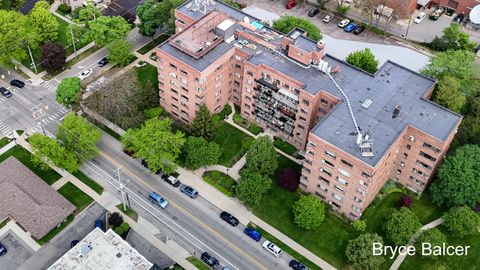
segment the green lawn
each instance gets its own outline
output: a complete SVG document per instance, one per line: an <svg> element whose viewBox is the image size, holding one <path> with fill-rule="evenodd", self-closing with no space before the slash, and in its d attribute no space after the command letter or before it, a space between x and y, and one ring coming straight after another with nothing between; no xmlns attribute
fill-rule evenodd
<svg viewBox="0 0 480 270"><path fill-rule="evenodd" d="M136 69L138 78L141 85L143 87L146 85L147 81L150 81L155 89L158 89L158 79L157 68L149 64L145 65L147 66L141 67Z"/></svg>
<svg viewBox="0 0 480 270"><path fill-rule="evenodd" d="M170 35L164 34L162 34L138 50L138 53L143 54L145 54L166 40L170 37Z"/></svg>
<svg viewBox="0 0 480 270"><path fill-rule="evenodd" d="M207 171L203 176L204 181L211 185L226 195L230 197L232 197L234 192L234 187L236 183L234 179L231 177L219 171Z"/></svg>
<svg viewBox="0 0 480 270"><path fill-rule="evenodd" d="M246 141L254 139L252 138L238 129L227 123L222 121L220 125L217 127L215 136L212 140L218 144L222 150L222 153L219 159L219 164L229 167L233 165L237 161L241 158L242 155L246 152L248 143Z"/></svg>
<svg viewBox="0 0 480 270"><path fill-rule="evenodd" d="M50 185L51 185L61 178L61 175L52 169L43 170L31 162L32 156L30 152L23 148L19 145L17 145L0 156L0 163L6 159L11 156L15 157L27 167L41 178Z"/></svg>
<svg viewBox="0 0 480 270"><path fill-rule="evenodd" d="M451 237L442 226L437 227L447 235L449 246L470 246L467 256L444 256L440 257L436 260L427 259L419 255L409 256L403 262L399 269L402 270L455 270L459 269L466 270L473 270L478 269L480 262L480 233L475 236L461 239Z"/></svg>
<svg viewBox="0 0 480 270"><path fill-rule="evenodd" d="M69 216L68 216L66 220L62 223L61 222L60 226L55 228L42 238L43 239L37 240L37 244L42 245L46 243L50 240L66 227L69 224L74 220L74 216L73 214Z"/></svg>
<svg viewBox="0 0 480 270"><path fill-rule="evenodd" d="M194 265L197 269L202 270L210 270L211 268L209 267L200 260L197 258L193 256L191 256L187 258L187 262L188 261Z"/></svg>
<svg viewBox="0 0 480 270"><path fill-rule="evenodd" d="M131 218L136 221L138 221L138 214L133 210L127 206L127 210L125 212L123 205L124 204L119 204L115 206L122 212Z"/></svg>
<svg viewBox="0 0 480 270"><path fill-rule="evenodd" d="M292 145L280 139L276 139L274 142L275 147L287 154L292 155L298 150Z"/></svg>
<svg viewBox="0 0 480 270"><path fill-rule="evenodd" d="M300 194L295 192L289 192L279 187L276 183L275 178L271 190L264 196L258 206L254 207L253 211L256 215L318 256L339 269L345 269L347 266L345 262L346 260L344 254L347 243L357 235L349 224L339 218L328 212L325 219L318 229L308 231L302 230L293 222L292 203L299 199ZM279 166L276 173L285 168L301 169L301 166L287 158L279 154L278 162Z"/></svg>
<svg viewBox="0 0 480 270"><path fill-rule="evenodd" d="M103 187L87 176L80 171L78 171L72 174L79 179L82 182L88 186L92 189L97 193L101 195L104 189L103 188Z"/></svg>
<svg viewBox="0 0 480 270"><path fill-rule="evenodd" d="M65 184L57 191L77 207L77 211L80 212L94 200L73 184L69 182Z"/></svg>
<svg viewBox="0 0 480 270"><path fill-rule="evenodd" d="M0 148L1 148L8 144L10 141L7 137L4 137L0 139Z"/></svg>

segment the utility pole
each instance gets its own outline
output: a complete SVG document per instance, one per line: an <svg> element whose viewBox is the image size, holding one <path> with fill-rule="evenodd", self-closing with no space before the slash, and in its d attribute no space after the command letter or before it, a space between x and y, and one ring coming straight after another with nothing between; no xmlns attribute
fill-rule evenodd
<svg viewBox="0 0 480 270"><path fill-rule="evenodd" d="M77 52L75 42L74 34L73 33L72 26L73 25L69 24L70 32L72 41L73 49L74 49L75 57L77 57Z"/></svg>
<svg viewBox="0 0 480 270"><path fill-rule="evenodd" d="M118 167L116 170L116 176L119 182L120 189L124 211L127 211L127 207L130 208L130 204L129 202L128 195L125 188L126 186L121 176L121 167ZM128 181L129 180L125 181L128 182Z"/></svg>
<svg viewBox="0 0 480 270"><path fill-rule="evenodd" d="M36 74L37 73L38 73L37 69L32 53L29 45L27 43L27 49L28 47L29 54L31 58L32 63Z"/></svg>

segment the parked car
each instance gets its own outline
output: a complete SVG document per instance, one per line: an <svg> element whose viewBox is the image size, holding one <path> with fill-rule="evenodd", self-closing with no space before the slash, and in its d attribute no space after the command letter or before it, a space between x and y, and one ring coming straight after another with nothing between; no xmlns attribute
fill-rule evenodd
<svg viewBox="0 0 480 270"><path fill-rule="evenodd" d="M201 255L201 257L202 261L206 263L208 265L215 269L220 265L218 260L207 252L203 252Z"/></svg>
<svg viewBox="0 0 480 270"><path fill-rule="evenodd" d="M103 230L103 221L101 219L97 219L96 221L95 219L95 224L94 228L101 228L99 229Z"/></svg>
<svg viewBox="0 0 480 270"><path fill-rule="evenodd" d="M72 248L78 244L79 242L79 240L72 240L71 243L71 248Z"/></svg>
<svg viewBox="0 0 480 270"><path fill-rule="evenodd" d="M308 270L308 268L306 266L299 262L295 260L291 260L289 263L289 265L292 269L297 270Z"/></svg>
<svg viewBox="0 0 480 270"><path fill-rule="evenodd" d="M152 52L149 57L151 60L156 61L157 60L157 56L155 52Z"/></svg>
<svg viewBox="0 0 480 270"><path fill-rule="evenodd" d="M351 21L347 19L343 19L338 25L338 27L343 28L349 24L350 22Z"/></svg>
<svg viewBox="0 0 480 270"><path fill-rule="evenodd" d="M323 22L328 23L333 20L334 16L333 14L327 14L322 20Z"/></svg>
<svg viewBox="0 0 480 270"><path fill-rule="evenodd" d="M80 80L84 80L90 76L93 72L92 69L87 69L83 71L82 72L78 77L80 78Z"/></svg>
<svg viewBox="0 0 480 270"><path fill-rule="evenodd" d="M246 227L244 230L244 234L245 234L257 242L259 242L260 241L262 237L261 238L261 233L254 229L255 228L250 227Z"/></svg>
<svg viewBox="0 0 480 270"><path fill-rule="evenodd" d="M164 209L169 205L168 201L166 200L161 196L157 193L155 192L151 192L149 195L150 200L155 203L157 204Z"/></svg>
<svg viewBox="0 0 480 270"><path fill-rule="evenodd" d="M7 249L1 244L0 245L0 256L2 256L6 254L7 253Z"/></svg>
<svg viewBox="0 0 480 270"><path fill-rule="evenodd" d="M162 175L162 179L166 182L173 186L173 187L177 187L180 186L181 182L175 176L171 175L165 173L165 174Z"/></svg>
<svg viewBox="0 0 480 270"><path fill-rule="evenodd" d="M102 67L108 64L109 62L107 58L108 57L105 57L101 59L98 63L99 66Z"/></svg>
<svg viewBox="0 0 480 270"><path fill-rule="evenodd" d="M456 22L461 23L463 20L465 16L463 13L462 14L458 14L454 17L453 21Z"/></svg>
<svg viewBox="0 0 480 270"><path fill-rule="evenodd" d="M345 25L344 31L347 32L351 32L356 29L358 25L355 23L352 22L350 23L346 26Z"/></svg>
<svg viewBox="0 0 480 270"><path fill-rule="evenodd" d="M135 67L139 68L142 67L146 66L148 63L145 61L139 61L136 65L135 63Z"/></svg>
<svg viewBox="0 0 480 270"><path fill-rule="evenodd" d="M0 92L3 96L8 98L12 96L12 93L7 89L3 87L0 87Z"/></svg>
<svg viewBox="0 0 480 270"><path fill-rule="evenodd" d="M355 29L353 33L356 35L360 35L365 29L365 27L360 25L361 26L359 26Z"/></svg>
<svg viewBox="0 0 480 270"><path fill-rule="evenodd" d="M25 83L24 82L17 79L15 79L11 81L10 82L11 85L19 88L23 88L25 85Z"/></svg>
<svg viewBox="0 0 480 270"><path fill-rule="evenodd" d="M309 17L313 17L317 15L320 11L318 8L313 8L315 9L310 10L308 14Z"/></svg>
<svg viewBox="0 0 480 270"><path fill-rule="evenodd" d="M435 9L434 12L433 11L429 17L429 19L434 20L438 20L438 19L445 11L445 9L443 7L439 7Z"/></svg>
<svg viewBox="0 0 480 270"><path fill-rule="evenodd" d="M187 185L183 184L181 184L180 189L182 193L184 193L191 198L194 199L198 197L198 192L193 188Z"/></svg>
<svg viewBox="0 0 480 270"><path fill-rule="evenodd" d="M286 9L290 9L296 6L296 4L297 4L295 0L288 0L287 4L286 5Z"/></svg>
<svg viewBox="0 0 480 270"><path fill-rule="evenodd" d="M280 248L271 242L267 240L266 239L262 245L262 247L276 257L279 257L281 255L282 251Z"/></svg>
<svg viewBox="0 0 480 270"><path fill-rule="evenodd" d="M225 211L223 211L222 213L221 211L220 218L222 219L228 223L233 226L237 226L239 224L239 220L235 217L229 213Z"/></svg>
<svg viewBox="0 0 480 270"><path fill-rule="evenodd" d="M419 15L417 15L414 21L414 22L418 24L424 20L426 16L426 13L425 12L421 12Z"/></svg>
<svg viewBox="0 0 480 270"><path fill-rule="evenodd" d="M450 16L452 16L454 14L455 10L447 7L445 13L445 15Z"/></svg>

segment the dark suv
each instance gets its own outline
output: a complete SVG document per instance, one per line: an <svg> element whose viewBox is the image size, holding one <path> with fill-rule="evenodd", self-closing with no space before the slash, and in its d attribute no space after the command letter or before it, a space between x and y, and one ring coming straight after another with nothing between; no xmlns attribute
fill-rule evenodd
<svg viewBox="0 0 480 270"><path fill-rule="evenodd" d="M214 268L215 270L220 265L218 260L214 257L209 254L210 253L204 252L203 252L201 256L202 261L203 261L208 265Z"/></svg>
<svg viewBox="0 0 480 270"><path fill-rule="evenodd" d="M7 89L3 87L0 87L0 93L4 96L8 98L12 96L12 93Z"/></svg>
<svg viewBox="0 0 480 270"><path fill-rule="evenodd" d="M11 85L19 88L23 88L25 85L25 83L19 80L15 79L11 81L10 82Z"/></svg>
<svg viewBox="0 0 480 270"><path fill-rule="evenodd" d="M220 214L220 218L227 222L228 223L233 226L237 226L239 224L239 220L235 217L229 213L225 211L224 211Z"/></svg>

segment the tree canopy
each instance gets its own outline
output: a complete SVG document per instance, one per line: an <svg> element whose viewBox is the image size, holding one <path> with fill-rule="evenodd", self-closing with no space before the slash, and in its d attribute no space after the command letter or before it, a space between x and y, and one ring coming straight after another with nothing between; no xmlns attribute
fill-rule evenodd
<svg viewBox="0 0 480 270"><path fill-rule="evenodd" d="M32 148L33 153L32 160L33 163L38 165L45 170L49 169L49 164L62 168L72 173L78 170L79 166L77 158L74 153L67 150L62 146L54 139L39 133L35 133L29 138L29 142Z"/></svg>
<svg viewBox="0 0 480 270"><path fill-rule="evenodd" d="M66 115L63 121L59 126L57 132L57 137L68 151L76 153L79 160L90 159L98 155L98 150L96 144L101 137L100 130L83 118L71 112Z"/></svg>
<svg viewBox="0 0 480 270"><path fill-rule="evenodd" d="M37 33L40 42L53 41L57 40L58 36L58 32L59 24L55 16L49 10L50 6L47 2L42 0L35 3L34 8L29 12L28 16L28 20L30 27Z"/></svg>
<svg viewBox="0 0 480 270"><path fill-rule="evenodd" d="M271 138L267 136L261 136L254 141L247 152L245 168L259 173L268 176L273 174L278 167L277 154Z"/></svg>
<svg viewBox="0 0 480 270"><path fill-rule="evenodd" d="M25 37L29 36L31 32L28 28L28 24L26 17L15 11L10 11L0 10L0 64L5 67L10 66L12 59L16 59L17 61L21 61L27 57L27 53L25 49L25 42L28 40ZM38 42L35 40L34 45Z"/></svg>
<svg viewBox="0 0 480 270"><path fill-rule="evenodd" d="M101 16L101 14L100 10L91 3L88 3L85 7L81 8L78 15L78 19L82 22L86 22L91 21Z"/></svg>
<svg viewBox="0 0 480 270"><path fill-rule="evenodd" d="M62 44L54 42L48 42L43 44L41 48L41 64L49 73L60 70L65 65L66 59L66 51Z"/></svg>
<svg viewBox="0 0 480 270"><path fill-rule="evenodd" d="M273 22L272 28L285 34L287 34L296 27L301 29L307 32L307 37L315 41L318 41L322 39L322 34L319 28L308 20L294 16L282 16L281 18Z"/></svg>
<svg viewBox="0 0 480 270"><path fill-rule="evenodd" d="M358 50L351 53L346 57L346 61L350 64L372 74L376 72L378 68L378 61L370 50L370 49L366 48L363 50Z"/></svg>
<svg viewBox="0 0 480 270"><path fill-rule="evenodd" d="M103 47L112 42L120 39L124 39L130 30L130 26L126 20L122 17L118 16L101 16L88 23L88 30L85 35L85 39L89 41L94 41L99 46Z"/></svg>
<svg viewBox="0 0 480 270"><path fill-rule="evenodd" d="M114 41L107 45L108 52L108 56L107 56L109 61L112 65L125 66L129 64L131 59L131 52L132 46L128 41L124 40L114 40Z"/></svg>
<svg viewBox="0 0 480 270"><path fill-rule="evenodd" d="M430 243L432 247L435 246L441 246L445 243L446 245L447 241L447 237L437 228L433 228L426 231L422 232L420 236L417 239L415 243L418 251L422 249L422 243ZM422 255L424 256L428 256L429 259L437 259L437 256L433 255L433 252L432 255Z"/></svg>
<svg viewBox="0 0 480 270"><path fill-rule="evenodd" d="M153 36L157 28L162 24L164 19L159 14L159 2L156 0L145 0L142 4L138 6L136 10L136 14L140 20L140 24L138 25L140 33L145 36Z"/></svg>
<svg viewBox="0 0 480 270"><path fill-rule="evenodd" d="M248 205L254 206L259 204L264 194L271 188L272 180L268 177L263 175L256 171L246 169L241 172L241 177L235 190L237 198L238 198Z"/></svg>
<svg viewBox="0 0 480 270"><path fill-rule="evenodd" d="M380 269L381 264L386 260L383 256L373 256L373 247L374 243L381 243L383 247L383 239L379 235L375 234L366 233L361 235L354 239L350 240L345 251L346 256L350 264L356 269Z"/></svg>
<svg viewBox="0 0 480 270"><path fill-rule="evenodd" d="M81 88L81 83L79 78L77 77L69 77L62 80L56 90L56 101L59 103L63 104L65 106L69 106L77 103L78 101Z"/></svg>
<svg viewBox="0 0 480 270"><path fill-rule="evenodd" d="M172 120L168 118L161 119L151 118L144 123L140 128L127 130L123 137L128 138L122 140L128 148L128 150L132 150L136 153L133 156L143 158L152 172L162 171L167 173L171 173L175 171L177 159L185 142L184 134L178 131L175 133L171 132L171 128Z"/></svg>
<svg viewBox="0 0 480 270"><path fill-rule="evenodd" d="M325 218L325 205L314 195L310 194L308 195L302 195L298 201L294 202L292 206L294 217L294 222L301 228L307 230L311 230L317 228L322 222Z"/></svg>
<svg viewBox="0 0 480 270"><path fill-rule="evenodd" d="M455 78L460 82L463 93L467 96L473 96L479 93L478 84L478 80L475 79L475 75L479 73L479 67L475 62L475 55L473 52L465 51L454 51L450 50L448 51L439 53L432 57L426 67L421 72L425 75L431 76L435 78L439 81L442 81L444 77L449 76Z"/></svg>
<svg viewBox="0 0 480 270"><path fill-rule="evenodd" d="M204 138L200 137L188 137L184 146L184 151L186 167L192 169L196 169L205 166L216 164L222 152L219 145L214 142L207 142Z"/></svg>
<svg viewBox="0 0 480 270"><path fill-rule="evenodd" d="M469 35L461 31L460 23L452 22L449 26L444 28L442 37L437 37L431 42L429 44L431 48L442 51L451 50L461 50L472 51L476 44L469 40Z"/></svg>
<svg viewBox="0 0 480 270"><path fill-rule="evenodd" d="M478 234L478 230L480 226L480 216L476 213L470 208L466 206L460 207L454 207L447 211L443 216L444 221L443 225L447 228L454 237L462 238L467 236L476 235Z"/></svg>
<svg viewBox="0 0 480 270"><path fill-rule="evenodd" d="M436 91L435 92L434 101L445 107L449 108L449 109L458 113L461 111L465 104L467 99L465 95L461 90L461 86L460 82L456 79L449 76L445 76L439 83Z"/></svg>
<svg viewBox="0 0 480 270"><path fill-rule="evenodd" d="M466 205L473 207L480 203L480 146L476 145L465 145L456 149L454 153L447 156L443 163L438 170L437 175L437 179L432 183L430 188L432 193L432 201L439 205L445 205L449 207Z"/></svg>
<svg viewBox="0 0 480 270"><path fill-rule="evenodd" d="M202 137L208 140L212 138L213 137L215 133L215 129L212 116L208 108L205 104L202 104L199 108L193 121L191 127L192 133L196 136Z"/></svg>
<svg viewBox="0 0 480 270"><path fill-rule="evenodd" d="M389 217L386 223L384 228L387 239L396 245L404 245L408 243L413 235L421 228L421 224L418 218L410 209L404 207L394 211Z"/></svg>

